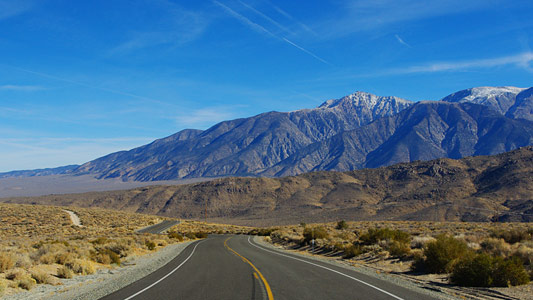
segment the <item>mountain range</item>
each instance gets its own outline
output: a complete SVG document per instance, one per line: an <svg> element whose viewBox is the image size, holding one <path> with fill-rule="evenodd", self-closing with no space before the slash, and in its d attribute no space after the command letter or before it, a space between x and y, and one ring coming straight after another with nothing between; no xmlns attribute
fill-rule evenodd
<svg viewBox="0 0 533 300"><path fill-rule="evenodd" d="M18 198L2 198L1 202L55 205L69 205L81 207L97 207L174 217L203 219L207 210L208 221L259 226L289 224L301 222L314 222L346 220L419 220L442 221L533 221L533 145L497 155L469 157L456 160L446 158L397 164L387 167L341 172L329 171L311 172L300 175L279 178L257 177L226 177L198 183L140 187L128 190Z"/></svg>
<svg viewBox="0 0 533 300"><path fill-rule="evenodd" d="M396 97L382 97L363 92L358 92L339 99L326 101L315 109L304 109L291 112L268 112L251 117L221 122L206 130L187 129L132 150L116 152L81 165L33 171L19 171L0 174L0 178L37 176L58 174L79 175L90 175L100 179L120 179L124 181L150 181L233 176L261 176L274 177L294 175L312 171L329 170L341 171L388 166L396 163L439 158L459 158L476 155L493 155L533 144L533 88L526 89L511 87L479 87L453 93L439 101L413 102Z"/></svg>

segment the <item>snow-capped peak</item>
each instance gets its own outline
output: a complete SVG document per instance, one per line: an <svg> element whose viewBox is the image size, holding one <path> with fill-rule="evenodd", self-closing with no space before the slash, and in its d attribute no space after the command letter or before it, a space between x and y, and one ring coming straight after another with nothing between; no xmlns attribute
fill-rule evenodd
<svg viewBox="0 0 533 300"><path fill-rule="evenodd" d="M383 97L372 94L365 92L358 91L354 93L346 96L339 99L334 99L328 100L319 106L319 108L334 108L339 106L343 106L349 104L355 106L363 106L369 108L373 108L377 106L382 106L388 103L396 103L401 106L408 106L412 104L411 101L396 97L392 96Z"/></svg>

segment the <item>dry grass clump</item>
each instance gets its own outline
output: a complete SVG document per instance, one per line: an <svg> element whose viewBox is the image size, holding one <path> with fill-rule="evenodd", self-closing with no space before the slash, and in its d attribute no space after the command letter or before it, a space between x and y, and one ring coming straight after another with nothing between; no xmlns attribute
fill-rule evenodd
<svg viewBox="0 0 533 300"><path fill-rule="evenodd" d="M22 269L18 268L10 271L6 274L6 279L13 281L16 284L14 285L23 289L29 290L35 286L37 282L32 277L28 272Z"/></svg>
<svg viewBox="0 0 533 300"><path fill-rule="evenodd" d="M11 269L15 266L16 260L14 253L3 251L1 252L0 253L0 272L4 272Z"/></svg>
<svg viewBox="0 0 533 300"><path fill-rule="evenodd" d="M60 278L69 279L73 277L74 275L73 271L69 268L66 266L62 266L58 268L57 272L57 276Z"/></svg>
<svg viewBox="0 0 533 300"><path fill-rule="evenodd" d="M41 270L32 270L34 271L30 271L31 277L35 280L37 284L43 284L58 285L59 283L56 278L51 275L45 271Z"/></svg>

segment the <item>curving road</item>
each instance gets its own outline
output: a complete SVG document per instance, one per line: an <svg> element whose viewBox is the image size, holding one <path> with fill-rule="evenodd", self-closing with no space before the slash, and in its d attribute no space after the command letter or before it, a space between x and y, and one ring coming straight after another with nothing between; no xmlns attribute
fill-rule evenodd
<svg viewBox="0 0 533 300"><path fill-rule="evenodd" d="M144 278L102 299L227 299L235 300L242 299L343 299L435 299L428 296L379 279L327 263L301 257L264 247L253 242L253 238L248 236L229 236L215 235L190 245L179 255L165 266Z"/></svg>
<svg viewBox="0 0 533 300"><path fill-rule="evenodd" d="M175 220L165 220L161 222L160 223L137 230L137 233L146 233L159 234L172 227L172 226L180 224L180 222Z"/></svg>

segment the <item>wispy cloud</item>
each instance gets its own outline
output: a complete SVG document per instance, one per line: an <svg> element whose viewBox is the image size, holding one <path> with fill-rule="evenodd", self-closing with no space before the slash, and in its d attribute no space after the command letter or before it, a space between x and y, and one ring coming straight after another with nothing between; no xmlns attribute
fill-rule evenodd
<svg viewBox="0 0 533 300"><path fill-rule="evenodd" d="M395 34L395 37L398 42L403 45L407 47L412 48L411 45L410 45L403 40L398 34Z"/></svg>
<svg viewBox="0 0 533 300"><path fill-rule="evenodd" d="M340 9L336 18L330 18L318 22L316 28L323 28L321 35L325 38L333 38L353 33L367 31L403 22L409 22L441 16L457 14L470 11L481 10L496 5L503 0L473 0L469 1L457 0L436 0L432 1L418 0L361 0L359 1L349 1Z"/></svg>
<svg viewBox="0 0 533 300"><path fill-rule="evenodd" d="M158 14L157 22L154 24L149 24L141 23L146 30L141 29L132 31L127 34L128 38L118 45L109 50L108 54L111 55L123 54L132 51L145 48L167 45L172 46L177 46L185 44L195 40L203 34L209 23L209 21L202 13L186 9L170 1L163 0L159 1L150 1L144 4L150 9L157 11L153 12Z"/></svg>
<svg viewBox="0 0 533 300"><path fill-rule="evenodd" d="M525 69L531 72L533 71L533 52L526 52L521 54L485 59L481 59L458 61L438 62L404 68L398 68L383 72L386 74L401 74L424 73L429 73L451 71L456 71L481 68L491 68L512 65Z"/></svg>
<svg viewBox="0 0 533 300"><path fill-rule="evenodd" d="M0 90L9 91L30 91L43 90L44 88L40 86L26 85L0 85Z"/></svg>
<svg viewBox="0 0 533 300"><path fill-rule="evenodd" d="M216 107L210 107L206 108L198 109L190 112L177 117L176 120L180 127L197 128L206 128L215 124L219 122L235 118L235 115L226 108Z"/></svg>
<svg viewBox="0 0 533 300"><path fill-rule="evenodd" d="M34 5L32 1L20 0L15 1L9 0L0 0L0 20L1 20L18 15L27 11L31 9Z"/></svg>
<svg viewBox="0 0 533 300"><path fill-rule="evenodd" d="M251 29L259 33L265 34L268 36L285 42L300 50L325 64L332 65L329 62L321 58L315 54L299 45L290 40L285 37L276 35L271 31L253 21L237 12L229 7L219 2L220 1L213 0L213 2L220 7L230 15L240 21Z"/></svg>

